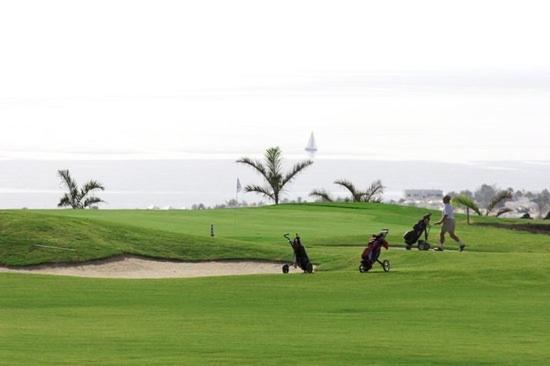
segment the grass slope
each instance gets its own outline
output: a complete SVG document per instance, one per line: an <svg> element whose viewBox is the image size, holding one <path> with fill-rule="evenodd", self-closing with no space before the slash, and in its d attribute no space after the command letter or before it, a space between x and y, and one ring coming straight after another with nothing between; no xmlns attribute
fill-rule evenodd
<svg viewBox="0 0 550 366"><path fill-rule="evenodd" d="M0 264L19 265L64 261L81 261L101 258L124 253L185 260L246 258L251 259L288 259L292 256L282 234L286 232L299 232L309 250L314 262L321 265L320 270L330 270L344 268L351 258L356 261L358 246L364 246L370 235L385 227L390 229L390 243L402 243L401 237L427 210L408 207L374 204L311 204L307 205L286 205L234 210L172 211L118 210L34 210L0 211ZM547 235L476 225L466 225L463 217L459 217L459 234L468 245L468 251L499 252L525 252L550 253L550 241ZM75 248L75 252L41 248L34 244ZM210 224L215 224L216 238L210 238ZM343 247L355 247L355 253L350 256ZM475 218L479 222L491 222L492 218ZM437 242L437 231L432 236L432 242Z"/></svg>
<svg viewBox="0 0 550 366"><path fill-rule="evenodd" d="M211 224L215 224L216 238L259 244L286 245L281 235L286 232L299 232L308 247L353 245L364 245L370 235L384 228L390 229L390 242L395 243L402 243L402 235L427 212L432 212L435 219L439 219L439 212L403 206L375 204L338 204L310 204L271 206L259 208L191 211L105 210L50 210L26 212L11 211L23 220L30 214L93 220L97 222L144 228L166 232L192 235L203 238L209 238ZM527 232L503 230L498 228L476 225L466 225L464 216L458 215L458 232L465 241L470 244L469 250L475 251L508 252L514 251L541 252L550 253L550 244L547 236ZM476 223L493 222L494 218L476 217ZM433 243L437 241L437 226L432 236ZM513 223L513 220L500 220L501 223Z"/></svg>
<svg viewBox="0 0 550 366"><path fill-rule="evenodd" d="M0 299L0 357L5 364L196 365L277 365L288 363L307 365L433 365L547 365L550 356L548 324L550 320L549 255L536 256L520 254L515 258L505 254L409 253L400 252L391 257L399 265L394 272L361 275L354 270L291 276L256 276L179 280L100 280L12 275L0 276L4 295Z"/></svg>
<svg viewBox="0 0 550 366"><path fill-rule="evenodd" d="M161 230L75 217L63 217L27 211L10 211L0 213L0 263L11 266L58 262L77 262L109 257L126 253L154 257L187 260L236 259L280 260L288 256L287 251L269 244L261 245L221 238L214 238ZM55 247L73 249L74 251L60 250L41 246Z"/></svg>
<svg viewBox="0 0 550 366"><path fill-rule="evenodd" d="M469 244L468 252L447 251L443 253L391 250L382 254L393 262L392 272L375 271L364 275L357 273L358 257L369 234L384 227L391 229L394 243L425 211L392 205L291 205L257 209L190 212L114 211L0 211L0 260L18 263L73 259L60 257L68 253L34 253L27 248L35 241L78 248L79 259L117 252L138 252L149 255L188 258L222 255L233 256L290 257L289 249L280 236L285 231L300 231L313 259L326 270L313 275L276 275L191 279L149 280L115 280L0 274L0 359L2 364L101 365L278 365L286 363L305 365L548 365L550 358L550 239L545 235L464 224L459 217L459 232ZM209 224L215 223L218 234L214 240L208 238Z"/></svg>

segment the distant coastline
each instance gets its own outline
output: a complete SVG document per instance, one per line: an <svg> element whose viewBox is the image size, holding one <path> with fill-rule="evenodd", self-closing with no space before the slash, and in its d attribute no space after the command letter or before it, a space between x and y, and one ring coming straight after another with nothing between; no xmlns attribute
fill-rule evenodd
<svg viewBox="0 0 550 366"><path fill-rule="evenodd" d="M220 204L235 198L235 182L238 177L244 184L261 182L254 173L234 163L233 159L87 160L33 160L8 159L0 161L0 208L54 208L61 191L56 173L56 169L69 168L77 178L97 177L108 187L103 195L107 203L101 207L108 209L125 208L146 208L151 206L181 208L189 208L194 204L202 203L209 206ZM386 188L385 198L398 200L406 189L439 189L446 191L472 190L484 183L497 185L501 187L537 191L547 188L550 181L550 161L457 163L426 161L393 161L350 159L316 159L315 164L290 186L285 198L292 199L312 200L307 196L312 189L324 187L337 197L346 195L331 183L336 179L346 177L364 186L376 179L381 179ZM252 203L266 200L256 195L240 193L239 199Z"/></svg>

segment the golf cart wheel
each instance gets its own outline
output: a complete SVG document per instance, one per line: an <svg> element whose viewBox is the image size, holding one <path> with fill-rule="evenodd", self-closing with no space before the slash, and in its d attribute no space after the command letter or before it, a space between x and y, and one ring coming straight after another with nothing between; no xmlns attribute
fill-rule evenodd
<svg viewBox="0 0 550 366"><path fill-rule="evenodd" d="M427 251L431 248L430 244L425 242L424 244L424 248L423 250Z"/></svg>
<svg viewBox="0 0 550 366"><path fill-rule="evenodd" d="M418 242L418 250L425 250L425 242L421 240L421 241Z"/></svg>
<svg viewBox="0 0 550 366"><path fill-rule="evenodd" d="M385 272L389 272L391 267L390 262L388 260L384 260L382 263L382 266Z"/></svg>
<svg viewBox="0 0 550 366"><path fill-rule="evenodd" d="M405 250L411 250L411 245L407 244L405 248L407 249Z"/></svg>
<svg viewBox="0 0 550 366"><path fill-rule="evenodd" d="M282 266L282 272L285 274L289 273L289 266L290 265L286 264Z"/></svg>
<svg viewBox="0 0 550 366"><path fill-rule="evenodd" d="M367 271L364 265L362 263L359 267L359 272L361 273L365 273Z"/></svg>
<svg viewBox="0 0 550 366"><path fill-rule="evenodd" d="M306 272L309 273L313 273L313 266L311 262L309 262L306 267Z"/></svg>

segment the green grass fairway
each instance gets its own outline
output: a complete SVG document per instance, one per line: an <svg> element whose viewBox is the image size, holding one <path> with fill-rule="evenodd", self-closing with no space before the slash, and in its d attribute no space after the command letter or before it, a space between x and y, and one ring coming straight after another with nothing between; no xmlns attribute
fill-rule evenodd
<svg viewBox="0 0 550 366"><path fill-rule="evenodd" d="M0 365L282 365L549 365L550 357L550 236L476 225L466 226L459 217L458 232L468 244L468 252L447 251L443 253L393 250L381 254L392 261L392 271L384 274L378 266L372 273L360 274L357 270L359 256L369 234L387 226L392 232L391 241L396 242L425 210L385 205L332 205L288 205L255 209L192 211L0 211L0 263L15 265L63 261L79 261L126 253L191 260L248 258L281 260L291 258L290 250L281 235L285 232L300 232L314 262L319 263L321 271L312 275L266 275L189 279L151 280L113 280L13 274L0 274ZM33 244L52 245L77 249L73 252L38 249ZM209 224L216 224L217 237L209 238ZM486 223L493 219L475 218Z"/></svg>

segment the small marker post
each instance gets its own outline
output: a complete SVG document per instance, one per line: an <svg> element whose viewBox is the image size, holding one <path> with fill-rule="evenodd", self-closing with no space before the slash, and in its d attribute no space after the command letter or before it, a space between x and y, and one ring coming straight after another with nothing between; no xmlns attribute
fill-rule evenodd
<svg viewBox="0 0 550 366"><path fill-rule="evenodd" d="M213 237L215 236L214 225L215 224L211 224L210 229L210 236Z"/></svg>

